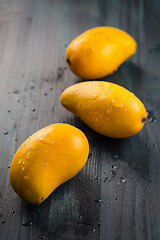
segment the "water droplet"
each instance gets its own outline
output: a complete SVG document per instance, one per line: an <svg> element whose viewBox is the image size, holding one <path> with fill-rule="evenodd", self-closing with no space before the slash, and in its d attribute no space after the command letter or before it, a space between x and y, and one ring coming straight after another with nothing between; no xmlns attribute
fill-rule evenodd
<svg viewBox="0 0 160 240"><path fill-rule="evenodd" d="M12 214L16 213L14 212L16 211L12 210Z"/></svg>
<svg viewBox="0 0 160 240"><path fill-rule="evenodd" d="M84 216L79 216L80 219L84 218L82 217Z"/></svg>
<svg viewBox="0 0 160 240"><path fill-rule="evenodd" d="M120 198L116 196L115 199L116 200L118 200Z"/></svg>
<svg viewBox="0 0 160 240"><path fill-rule="evenodd" d="M158 144L153 144L154 147L158 146L156 145Z"/></svg>
<svg viewBox="0 0 160 240"><path fill-rule="evenodd" d="M112 165L112 168L115 169L118 167L116 165Z"/></svg>
<svg viewBox="0 0 160 240"><path fill-rule="evenodd" d="M36 111L35 107L33 110L32 108L32 112L35 112Z"/></svg>
<svg viewBox="0 0 160 240"><path fill-rule="evenodd" d="M147 118L148 118L150 122L156 122L157 120L155 116L154 115L153 111L147 111Z"/></svg>
<svg viewBox="0 0 160 240"><path fill-rule="evenodd" d="M30 152L28 152L26 158L29 159L30 157Z"/></svg>
<svg viewBox="0 0 160 240"><path fill-rule="evenodd" d="M10 166L7 167L10 168Z"/></svg>
<svg viewBox="0 0 160 240"><path fill-rule="evenodd" d="M96 176L95 178L96 180L99 179L99 176Z"/></svg>
<svg viewBox="0 0 160 240"><path fill-rule="evenodd" d="M29 144L26 142L25 145L26 146Z"/></svg>
<svg viewBox="0 0 160 240"><path fill-rule="evenodd" d="M148 144L144 145L147 147L150 147L150 145Z"/></svg>
<svg viewBox="0 0 160 240"><path fill-rule="evenodd" d="M37 147L32 147L31 150L37 149Z"/></svg>
<svg viewBox="0 0 160 240"><path fill-rule="evenodd" d="M119 157L117 155L113 155L112 157L113 159L117 159Z"/></svg>
<svg viewBox="0 0 160 240"><path fill-rule="evenodd" d="M76 90L75 96L80 94L80 93L79 89L77 92Z"/></svg>
<svg viewBox="0 0 160 240"><path fill-rule="evenodd" d="M121 176L120 181L124 183L125 181L126 183L126 179L123 179Z"/></svg>
<svg viewBox="0 0 160 240"><path fill-rule="evenodd" d="M150 181L149 179L149 183L152 183L151 179Z"/></svg>
<svg viewBox="0 0 160 240"><path fill-rule="evenodd" d="M10 110L6 111L9 113L12 111Z"/></svg>
<svg viewBox="0 0 160 240"><path fill-rule="evenodd" d="M104 181L105 183L108 179L108 177L105 177Z"/></svg>
<svg viewBox="0 0 160 240"><path fill-rule="evenodd" d="M95 200L95 202L100 203L101 201L101 199L97 199L99 200Z"/></svg>
<svg viewBox="0 0 160 240"><path fill-rule="evenodd" d="M22 159L19 159L18 164L21 165L22 163Z"/></svg>
<svg viewBox="0 0 160 240"><path fill-rule="evenodd" d="M53 142L54 145L55 141L55 139Z"/></svg>
<svg viewBox="0 0 160 240"><path fill-rule="evenodd" d="M154 117L151 121L152 122L156 122L158 120Z"/></svg>
<svg viewBox="0 0 160 240"><path fill-rule="evenodd" d="M111 109L109 107L107 110L108 115L110 112L111 114Z"/></svg>
<svg viewBox="0 0 160 240"><path fill-rule="evenodd" d="M46 96L49 94L45 93L43 94Z"/></svg>
<svg viewBox="0 0 160 240"><path fill-rule="evenodd" d="M46 153L49 151L45 150L45 154Z"/></svg>
<svg viewBox="0 0 160 240"><path fill-rule="evenodd" d="M25 169L25 167L22 167L22 171L26 170Z"/></svg>
<svg viewBox="0 0 160 240"><path fill-rule="evenodd" d="M32 220L31 222L30 220L26 222L22 221L22 225L25 226L31 226L32 224Z"/></svg>
<svg viewBox="0 0 160 240"><path fill-rule="evenodd" d="M44 239L44 236L39 236L39 239Z"/></svg>
<svg viewBox="0 0 160 240"><path fill-rule="evenodd" d="M5 222L5 220L2 220L3 225Z"/></svg>
<svg viewBox="0 0 160 240"><path fill-rule="evenodd" d="M81 103L79 103L77 107L79 109L81 107Z"/></svg>
<svg viewBox="0 0 160 240"><path fill-rule="evenodd" d="M111 169L111 173L114 177L115 176L115 172L112 170Z"/></svg>
<svg viewBox="0 0 160 240"><path fill-rule="evenodd" d="M19 94L19 90L15 90L11 93L15 94Z"/></svg>
<svg viewBox="0 0 160 240"><path fill-rule="evenodd" d="M45 161L44 165L47 166L47 163Z"/></svg>
<svg viewBox="0 0 160 240"><path fill-rule="evenodd" d="M8 131L6 131L5 130L4 135L8 135Z"/></svg>
<svg viewBox="0 0 160 240"><path fill-rule="evenodd" d="M116 100L112 99L112 103L113 102Z"/></svg>

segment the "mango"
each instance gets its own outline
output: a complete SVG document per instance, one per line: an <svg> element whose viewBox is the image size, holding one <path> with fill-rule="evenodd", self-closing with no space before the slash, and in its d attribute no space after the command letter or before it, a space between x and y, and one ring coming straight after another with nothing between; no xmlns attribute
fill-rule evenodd
<svg viewBox="0 0 160 240"><path fill-rule="evenodd" d="M88 141L84 133L75 127L68 124L61 123L57 123L46 127L38 131L28 138L20 147L17 151L12 161L10 168L10 181L13 188L18 195L23 199L28 202L32 203L39 204L43 201L60 185L70 179L74 176L82 169L86 162L88 157L89 150L89 146Z"/></svg>
<svg viewBox="0 0 160 240"><path fill-rule="evenodd" d="M70 68L73 73L82 78L87 79L96 79L104 77L112 73L117 70L120 65L127 59L135 53L137 45L136 41L126 32L114 27L105 26L103 27L98 27L90 29L81 34L72 41L69 45L66 51L66 59Z"/></svg>
<svg viewBox="0 0 160 240"><path fill-rule="evenodd" d="M129 137L139 132L142 128L145 122L147 115L146 110L143 104L135 95L125 88L113 83L102 81L86 81L71 86L64 90L61 96L61 102L64 107L76 115L91 128L97 132L106 136L114 138L122 138Z"/></svg>

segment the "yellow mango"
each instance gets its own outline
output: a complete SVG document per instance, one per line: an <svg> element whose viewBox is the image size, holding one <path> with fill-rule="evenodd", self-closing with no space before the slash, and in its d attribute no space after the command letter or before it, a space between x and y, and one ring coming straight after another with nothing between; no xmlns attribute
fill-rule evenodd
<svg viewBox="0 0 160 240"><path fill-rule="evenodd" d="M97 132L106 136L114 138L122 138L131 136L139 132L143 126L145 122L147 114L146 115L146 110L142 102L132 93L123 87L113 83L101 81L88 81L73 85L69 87L62 93L61 98L61 102L64 107L76 115L84 122L90 127Z"/></svg>
<svg viewBox="0 0 160 240"><path fill-rule="evenodd" d="M75 127L68 124L61 123L57 123L46 127L38 131L28 138L20 147L17 151L12 161L10 169L10 181L13 188L18 195L26 201L32 203L39 204L47 198L57 187L77 174L82 168L85 164L87 160L89 151L89 146L88 141L84 133Z"/></svg>
<svg viewBox="0 0 160 240"><path fill-rule="evenodd" d="M135 53L137 46L136 41L126 32L114 27L104 26L106 27L98 27L90 29L81 34L72 41L69 45L66 51L66 59L72 72L78 76L85 79L96 79L104 77L112 73L117 70L120 65L127 59Z"/></svg>

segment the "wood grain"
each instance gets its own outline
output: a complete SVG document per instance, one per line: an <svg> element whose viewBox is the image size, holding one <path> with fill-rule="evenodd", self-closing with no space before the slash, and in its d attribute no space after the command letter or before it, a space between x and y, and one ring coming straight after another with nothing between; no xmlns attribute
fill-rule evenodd
<svg viewBox="0 0 160 240"><path fill-rule="evenodd" d="M0 0L0 86L0 124L1 128L0 139L0 240L33 240L37 239L76 240L80 239L95 240L160 240L160 163L159 159L160 129L160 35L159 31L160 15L160 0L147 1L143 0L122 1L110 0L90 0L86 1L62 0ZM100 135L91 130L76 117L62 107L59 100L62 92L67 87L82 80L71 73L67 66L65 59L65 49L72 39L85 30L100 25L109 25L121 28L131 34L138 42L137 54L128 60L112 75L104 78L104 80L118 83L136 94L144 103L148 111L148 118L145 126L139 134L130 138L121 140L111 139ZM9 167L13 156L18 148L25 139L39 129L49 124L64 121L81 129L86 135L90 144L90 154L87 163L81 172L72 179L55 190L47 200L39 206L30 205L21 200L14 192L10 185L9 178Z"/></svg>

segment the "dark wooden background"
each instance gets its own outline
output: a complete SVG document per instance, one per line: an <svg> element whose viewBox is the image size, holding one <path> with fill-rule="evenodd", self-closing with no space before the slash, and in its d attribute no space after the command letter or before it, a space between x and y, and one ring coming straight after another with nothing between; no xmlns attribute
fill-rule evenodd
<svg viewBox="0 0 160 240"><path fill-rule="evenodd" d="M159 155L160 143L160 0L79 0L0 0L0 148L0 240L34 240L38 239L71 240L85 239L90 240L160 240L160 159ZM63 108L60 103L60 95L65 88L82 80L74 75L68 68L65 59L66 48L70 41L82 32L88 29L100 25L108 25L120 28L131 34L138 43L137 53L123 64L116 73L103 79L117 83L134 92L144 103L148 112L148 120L140 133L130 138L121 140L111 139L100 135L91 130L76 117ZM51 196L39 206L27 204L18 197L11 188L9 180L9 167L16 150L27 137L44 126L63 121L69 123L81 129L86 135L90 144L90 154L87 163L81 172L72 179L55 190Z"/></svg>

